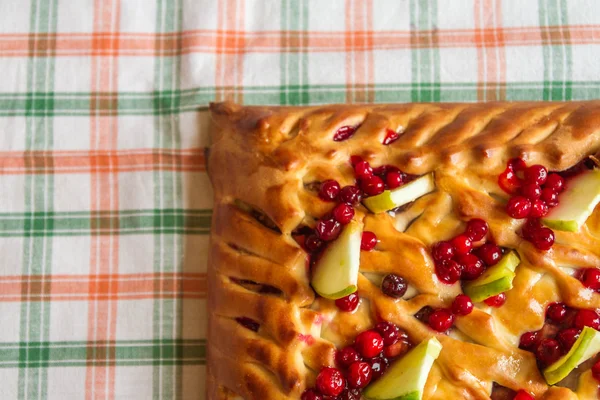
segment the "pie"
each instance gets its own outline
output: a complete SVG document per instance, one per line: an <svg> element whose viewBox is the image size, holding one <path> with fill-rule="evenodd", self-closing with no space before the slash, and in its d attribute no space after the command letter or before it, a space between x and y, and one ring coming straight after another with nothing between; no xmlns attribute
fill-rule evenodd
<svg viewBox="0 0 600 400"><path fill-rule="evenodd" d="M301 399L418 398L429 399L584 399L598 397L600 330L600 233L600 188L596 154L600 149L600 101L557 103L534 103L342 105L310 107L246 107L228 102L211 104L213 135L207 163L215 198L209 260L208 399Z"/></svg>

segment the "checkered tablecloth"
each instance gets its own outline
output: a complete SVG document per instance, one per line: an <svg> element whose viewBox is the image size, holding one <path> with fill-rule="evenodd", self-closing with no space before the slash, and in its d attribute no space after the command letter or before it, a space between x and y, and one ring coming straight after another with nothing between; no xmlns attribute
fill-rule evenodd
<svg viewBox="0 0 600 400"><path fill-rule="evenodd" d="M0 0L0 399L204 399L206 336L206 263L212 196L205 168L204 149L209 143L205 108L209 101L229 99L248 104L311 104L335 102L373 102L591 99L600 97L600 1L594 0L149 0Z"/></svg>

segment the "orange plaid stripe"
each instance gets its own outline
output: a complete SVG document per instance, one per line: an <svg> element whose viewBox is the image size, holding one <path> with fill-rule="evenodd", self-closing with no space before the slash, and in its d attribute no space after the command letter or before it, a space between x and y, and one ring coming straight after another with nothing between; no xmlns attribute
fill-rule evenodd
<svg viewBox="0 0 600 400"><path fill-rule="evenodd" d="M475 25L478 68L478 82L477 93L479 101L489 101L502 100L506 98L506 89L503 84L506 80L506 68L505 39L503 33L499 28L502 22L502 0L474 0L474 7ZM487 26L490 22L492 26Z"/></svg>
<svg viewBox="0 0 600 400"><path fill-rule="evenodd" d="M135 150L102 150L58 151L0 152L0 175L37 174L88 174L93 172L97 174L132 172L159 170L189 172L202 172L206 170L205 159L203 151L199 149L137 149Z"/></svg>
<svg viewBox="0 0 600 400"><path fill-rule="evenodd" d="M345 42L346 68L346 79L347 85L346 100L349 102L356 102L361 103L375 101L374 91L367 85L374 81L374 57L373 53L366 50L373 47L372 15L373 13L373 5L372 0L361 1L351 0L346 0L346 14L345 18L346 28ZM363 90L356 90L360 86Z"/></svg>
<svg viewBox="0 0 600 400"><path fill-rule="evenodd" d="M202 273L141 273L137 274L62 275L42 276L38 275L24 276L0 276L0 302L67 301L106 301L168 298L205 299L207 291L206 274Z"/></svg>
<svg viewBox="0 0 600 400"><path fill-rule="evenodd" d="M348 32L275 31L245 32L239 20L229 21L237 28L218 30L193 30L167 34L139 33L117 33L99 32L87 34L83 33L0 34L0 53L3 57L84 56L102 57L121 56L174 56L193 53L207 52L219 55L239 55L250 52L270 52L277 53L281 51L281 37L285 34L290 44L287 51L299 51L302 43L307 43L305 50L311 52L369 51L375 49L411 49L430 47L430 38L435 32L439 37L438 48L483 46L488 47L499 46L497 37L502 37L505 46L571 45L600 44L600 25L578 25L546 27L543 33L541 27L502 27L471 29L453 29L415 32L416 40L411 43L411 31L381 31L357 30L352 32L354 39L349 44L347 38ZM38 42L36 46L30 47L31 40ZM226 6L219 2L220 9ZM240 12L239 6L235 12ZM296 48L292 43L298 43Z"/></svg>
<svg viewBox="0 0 600 400"><path fill-rule="evenodd" d="M118 273L119 249L119 238L115 235L98 235L91 238L90 261L90 293L105 293L108 297L105 302L91 296L88 317L88 342L116 340L117 304L114 300L117 290L117 282L111 279L96 283L95 276L110 276ZM92 51L102 51L107 49L114 54L107 57L92 57L91 80L91 93L116 92L118 88L118 37L120 17L120 0L94 0L94 32L115 32L106 41L95 35L92 44ZM91 200L90 211L119 210L119 182L117 172L109 166L107 174L95 169L91 169ZM115 399L115 366L88 366L86 372L86 400L99 399ZM116 116L101 116L91 115L90 120L90 141L92 150L109 150L117 148L118 123ZM111 161L110 158L98 158L100 162ZM90 106L94 107L98 102L92 101Z"/></svg>

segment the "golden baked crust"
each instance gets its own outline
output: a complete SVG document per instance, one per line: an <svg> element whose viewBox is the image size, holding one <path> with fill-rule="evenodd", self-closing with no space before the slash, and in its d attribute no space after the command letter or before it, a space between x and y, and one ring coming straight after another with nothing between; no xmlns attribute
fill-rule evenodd
<svg viewBox="0 0 600 400"><path fill-rule="evenodd" d="M551 170L564 170L600 149L600 101L559 103L416 104L303 107L243 107L229 102L211 104L214 133L207 165L215 196L209 263L208 399L298 399L303 390L314 383L315 371L332 364L336 347L350 344L356 333L371 327L377 317L396 323L416 342L437 335L444 348L429 377L424 399L488 399L492 382L515 390L525 389L544 399L578 398L570 389L547 386L532 354L517 348L520 334L542 327L547 303L560 300L576 308L600 308L600 296L583 289L581 283L561 268L600 265L600 212L595 212L579 233L556 232L556 243L548 253L539 251L515 233L523 222L509 218L500 199L509 198L496 183L509 158L521 157L529 164L541 163ZM380 241L377 251L361 253L359 293L363 301L357 313L339 313L331 301L315 297L307 275L308 257L291 235L299 226L314 226L315 221L333 208L334 204L321 201L311 183L335 178L342 186L355 183L349 159L352 154L361 156L375 166L391 163L407 173L419 175L435 170L436 191L417 200L403 212L412 222L407 229L397 230L392 215L361 213L366 229L375 232ZM477 309L454 324L466 341L436 333L413 317L423 306L447 307L460 291L460 285L443 285L435 277L429 248L433 243L453 237L470 218L486 219L496 244L518 250L522 260L512 290L507 293L507 304L488 313ZM409 300L391 300L363 274L399 272L419 293ZM331 139L338 128L348 125L360 127L350 139L336 143ZM243 316L261 323L259 332L248 330L234 320ZM388 146L381 145L388 128L400 133L400 138ZM263 293L251 281L277 288L279 293ZM587 390L595 383L588 372L581 377Z"/></svg>

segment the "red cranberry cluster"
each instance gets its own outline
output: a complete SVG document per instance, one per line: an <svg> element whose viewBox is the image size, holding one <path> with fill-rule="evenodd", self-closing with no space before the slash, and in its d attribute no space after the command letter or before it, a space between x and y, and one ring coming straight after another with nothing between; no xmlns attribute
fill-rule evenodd
<svg viewBox="0 0 600 400"><path fill-rule="evenodd" d="M359 400L361 396L361 390L371 382L381 377L389 365L390 361L406 353L411 345L405 332L393 323L383 321L376 324L375 328L361 333L355 338L354 344L337 351L336 356L337 368L327 367L321 370L316 379L316 387L308 389L301 396L301 400Z"/></svg>
<svg viewBox="0 0 600 400"><path fill-rule="evenodd" d="M369 163L358 156L352 156L351 161L358 184L366 196L374 196L380 194L386 189L394 189L406 183L409 177L395 166L389 165L384 165L376 168L372 168Z"/></svg>
<svg viewBox="0 0 600 400"><path fill-rule="evenodd" d="M432 248L432 256L434 260L436 274L439 280L447 284L453 284L459 280L472 280L478 278L489 267L496 264L502 256L502 250L496 245L490 242L479 243L485 238L489 229L488 225L483 219L472 219L467 224L465 231L448 241L441 241L434 244ZM474 248L474 243L480 244L478 248Z"/></svg>
<svg viewBox="0 0 600 400"><path fill-rule="evenodd" d="M549 228L543 227L537 219L546 216L550 209L559 204L558 195L565 189L565 179L557 173L549 173L545 167L539 164L528 167L522 159L514 158L509 161L505 170L500 175L498 179L499 186L506 192L512 195L507 204L506 209L509 216L516 219L530 218L522 232L523 237L532 243L539 250L549 250L554 242L554 232Z"/></svg>
<svg viewBox="0 0 600 400"><path fill-rule="evenodd" d="M459 294L454 300L449 310L444 308L435 310L430 307L426 307L417 313L416 317L435 331L440 332L445 332L453 326L456 316L464 316L468 315L473 311L474 305L470 297L464 294Z"/></svg>
<svg viewBox="0 0 600 400"><path fill-rule="evenodd" d="M354 170L354 174L358 185L349 185L342 188L336 180L329 180L322 182L319 192L319 197L325 201L334 201L338 202L335 208L317 222L314 232L308 234L303 241L304 248L313 255L317 255L323 248L326 242L334 240L339 236L343 225L348 224L354 216L355 208L360 202L364 196L371 196L379 194L386 189L392 189L400 186L408 181L409 177L397 168L390 165L381 166L373 169L368 162L357 156L352 156L350 160ZM406 282L399 276L391 274L385 277L383 287L384 293L397 298L402 296L406 291ZM354 311L359 305L359 296L355 293L335 301L340 310L348 312ZM378 242L377 236L372 232L364 230L361 242L361 250L370 251L374 249ZM349 127L342 127L338 132L341 137L349 132ZM395 139L388 133L390 143Z"/></svg>
<svg viewBox="0 0 600 400"><path fill-rule="evenodd" d="M563 303L550 303L546 310L546 322L541 330L524 333L520 338L519 348L533 352L541 366L545 367L551 364L568 352L579 337L582 329L587 326L600 331L600 316L596 311L589 309L574 309L569 307Z"/></svg>
<svg viewBox="0 0 600 400"><path fill-rule="evenodd" d="M584 286L599 293L600 293L600 269L596 268L587 268L577 271L576 278L581 281Z"/></svg>

